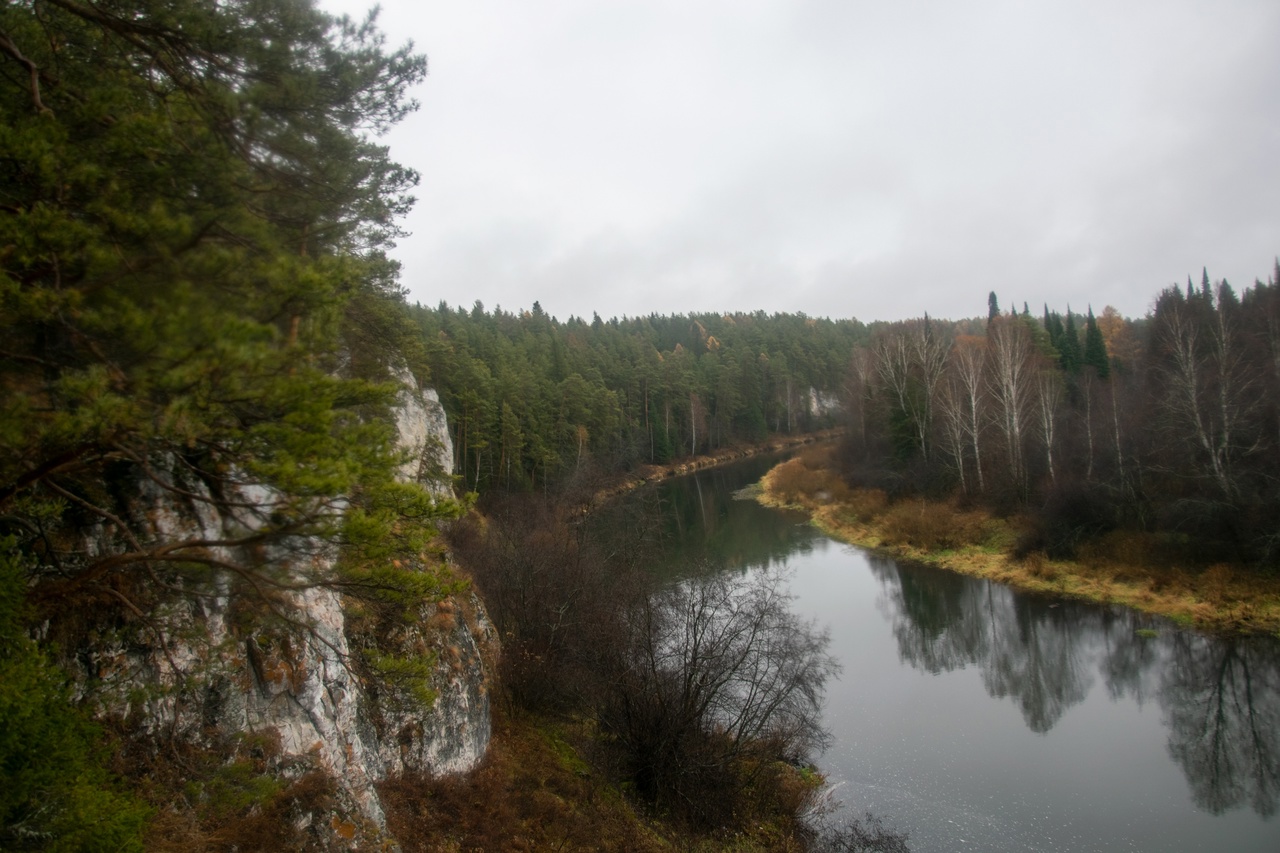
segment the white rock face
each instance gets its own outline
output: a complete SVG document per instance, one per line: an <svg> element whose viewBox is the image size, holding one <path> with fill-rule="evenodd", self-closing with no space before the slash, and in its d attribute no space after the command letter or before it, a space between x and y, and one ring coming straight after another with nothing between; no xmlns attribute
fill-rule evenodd
<svg viewBox="0 0 1280 853"><path fill-rule="evenodd" d="M474 768L485 754L491 735L488 688L489 678L480 649L496 644L496 633L477 597L470 595L447 598L424 614L425 629L413 627L395 639L406 652L423 643L424 636L433 639L438 665L432 687L437 693L434 703L426 710L414 702L396 701L381 703L376 742L378 778L425 771L438 775L466 772Z"/></svg>
<svg viewBox="0 0 1280 853"><path fill-rule="evenodd" d="M207 744L242 733L263 736L278 744L281 766L303 772L318 765L336 780L340 792L376 836L385 830L385 819L374 782L405 772L454 773L471 770L485 754L490 738L489 676L482 653L497 637L475 595L449 597L376 639L351 618L350 603L332 589L308 587L280 593L275 609L288 618L262 619L254 615L265 604L233 596L234 575L220 572L199 589L174 595L149 615L150 626L99 638L78 655L81 691L106 714L121 717L145 731ZM155 472L190 494L184 497L144 479L129 511L136 528L153 530L158 537L221 540L255 528L253 516L225 517L209 502L206 486L170 459ZM433 473L431 465L451 474L452 449L444 414L434 390L419 391L415 384L402 392L398 423L402 445L414 454L401 473L412 480ZM374 677L359 652L375 643L381 655L436 655L430 685L436 700L427 707L413 690ZM303 541L289 552L300 577L326 572L333 558L319 543ZM101 525L89 536L89 551L99 554L121 548L114 529ZM217 555L233 562L249 555L226 553ZM437 480L437 495L448 495L448 485ZM262 492L253 498L269 504L270 495Z"/></svg>
<svg viewBox="0 0 1280 853"><path fill-rule="evenodd" d="M453 496L447 480L453 472L454 450L445 413L435 388L420 389L416 380L406 366L401 366L393 372L403 389L398 393L397 424L401 447L409 451L409 460L401 467L401 476L406 481L422 483L439 496Z"/></svg>
<svg viewBox="0 0 1280 853"><path fill-rule="evenodd" d="M838 415L842 410L842 404L838 395L830 392L821 391L811 386L809 390L808 410L811 415L819 416Z"/></svg>

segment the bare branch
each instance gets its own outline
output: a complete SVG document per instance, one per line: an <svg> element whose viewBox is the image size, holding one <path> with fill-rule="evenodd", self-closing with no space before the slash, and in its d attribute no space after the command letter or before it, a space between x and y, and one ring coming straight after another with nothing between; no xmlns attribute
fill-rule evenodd
<svg viewBox="0 0 1280 853"><path fill-rule="evenodd" d="M27 70L29 79L29 87L33 104L37 113L53 115L52 111L42 102L40 86L40 69L34 62L27 58L23 54L7 33L0 31L0 49L10 56Z"/></svg>

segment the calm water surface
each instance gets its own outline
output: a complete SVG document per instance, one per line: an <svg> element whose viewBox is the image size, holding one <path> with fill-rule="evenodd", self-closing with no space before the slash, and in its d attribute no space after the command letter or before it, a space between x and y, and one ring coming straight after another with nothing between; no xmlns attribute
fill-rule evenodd
<svg viewBox="0 0 1280 853"><path fill-rule="evenodd" d="M777 459L754 460L673 481L632 494L604 521L645 530L665 548L662 570L676 576L702 569L745 571L783 563L791 569L795 609L828 627L843 672L828 688L824 717L834 742L818 762L844 802L909 832L912 851L1280 851L1280 643L1270 639L1228 640L1207 637L1132 611L1020 594L999 585L924 567L897 564L826 538L795 516L732 498L732 491L757 480Z"/></svg>

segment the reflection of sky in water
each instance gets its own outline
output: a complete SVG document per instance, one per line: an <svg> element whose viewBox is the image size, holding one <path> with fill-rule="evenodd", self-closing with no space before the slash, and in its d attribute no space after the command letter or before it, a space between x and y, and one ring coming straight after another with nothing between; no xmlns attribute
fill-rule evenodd
<svg viewBox="0 0 1280 853"><path fill-rule="evenodd" d="M597 512L591 524L621 530L632 537L638 534L656 554L650 562L654 570L663 576L682 576L704 564L717 568L745 569L784 563L793 554L806 551L820 536L813 528L796 522L803 520L798 515L765 509L753 500L734 499L733 492L755 482L784 456L767 456L678 478L636 491Z"/></svg>
<svg viewBox="0 0 1280 853"><path fill-rule="evenodd" d="M785 562L791 566L797 608L828 626L844 673L828 688L826 716L836 741L819 762L854 811L870 810L910 833L912 850L1193 850L1274 851L1280 849L1280 820L1272 816L1280 799L1280 645L1272 640L1222 641L1176 630L1166 622L1124 610L1015 594L1007 588L924 567L901 567L823 538L784 514L731 498L729 492L757 479L773 462L756 460L636 493L624 513L633 525L646 514L661 542L669 573L684 574L701 560L736 569Z"/></svg>

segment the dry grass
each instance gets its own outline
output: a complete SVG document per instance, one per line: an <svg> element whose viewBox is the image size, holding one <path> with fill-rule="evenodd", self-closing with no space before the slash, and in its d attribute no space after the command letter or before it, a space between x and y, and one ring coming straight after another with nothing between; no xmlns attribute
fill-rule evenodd
<svg viewBox="0 0 1280 853"><path fill-rule="evenodd" d="M598 773L592 772L558 731L526 722L498 718L490 750L480 768L465 776L436 778L406 777L382 783L379 787L391 831L407 853L451 853L455 851L525 851L550 850L651 851L670 849L664 841Z"/></svg>
<svg viewBox="0 0 1280 853"><path fill-rule="evenodd" d="M979 510L961 510L952 503L911 500L890 504L882 492L842 489L831 472L814 468L793 457L762 478L762 503L804 509L824 532L843 541L1028 590L1125 605L1207 629L1280 634L1280 578L1248 567L1219 563L1204 568L1187 565L1178 540L1134 531L1115 531L1081 546L1075 561L1051 560L1038 550L1016 560L1011 554L1021 523L1019 519L996 519Z"/></svg>
<svg viewBox="0 0 1280 853"><path fill-rule="evenodd" d="M738 851L742 853L799 853L803 848L792 829L763 820L731 838L698 836L645 815L612 777L591 724L499 715L495 720L495 735L482 766L466 776L397 778L378 785L391 833L407 853L460 853L474 850L489 853L524 853L528 851L652 851ZM785 766L790 782L777 787L780 796L808 797L813 787L807 776Z"/></svg>
<svg viewBox="0 0 1280 853"><path fill-rule="evenodd" d="M889 506L889 500L887 495L883 490L875 489L861 489L852 491L843 503L842 509L847 516L854 520L865 524L873 522L885 512Z"/></svg>
<svg viewBox="0 0 1280 853"><path fill-rule="evenodd" d="M106 726L120 747L114 769L155 810L143 838L146 851L190 851L274 850L283 853L350 845L355 849L375 849L381 842L383 834L360 814L354 803L340 794L331 776L303 761L286 761L280 755L279 744L269 738L253 736L233 738L206 748L178 742L162 744L115 721Z"/></svg>
<svg viewBox="0 0 1280 853"><path fill-rule="evenodd" d="M770 489L778 498L787 503L798 503L802 502L825 503L843 498L849 491L846 485L823 468L812 468L805 464L801 457L795 457L774 468L769 474L771 480Z"/></svg>
<svg viewBox="0 0 1280 853"><path fill-rule="evenodd" d="M975 511L962 511L949 504L914 499L894 504L884 512L879 523L884 532L884 541L889 544L907 545L928 551L950 550L981 544L987 539L987 514Z"/></svg>

